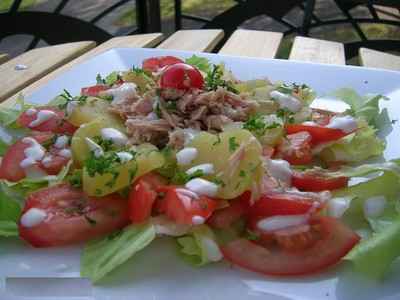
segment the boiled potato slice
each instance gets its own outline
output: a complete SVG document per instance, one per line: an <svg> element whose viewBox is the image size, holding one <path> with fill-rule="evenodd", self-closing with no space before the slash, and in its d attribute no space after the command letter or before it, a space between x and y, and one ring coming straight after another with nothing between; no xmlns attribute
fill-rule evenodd
<svg viewBox="0 0 400 300"><path fill-rule="evenodd" d="M200 164L211 163L214 165L215 174L205 178L211 179L217 179L219 183L219 191L217 197L225 199L232 199L238 196L247 190L251 188L252 183L260 180L262 172L261 159L262 147L258 141L249 131L242 129L232 129L219 134L219 136L204 132L201 133L194 138L188 147L195 147L198 151L198 155L187 169Z"/></svg>
<svg viewBox="0 0 400 300"><path fill-rule="evenodd" d="M112 173L102 174L96 173L92 178L87 171L86 166L83 170L83 175L82 179L83 187L83 191L90 196L103 196L120 190L128 186L139 177L151 171L160 167L164 164L164 157L158 150L156 147L150 144L144 144L130 149L137 153L135 159L125 163L116 165L112 171L119 175L114 179Z"/></svg>
<svg viewBox="0 0 400 300"><path fill-rule="evenodd" d="M101 129L109 127L117 129L125 134L125 129L122 123L115 119L99 118L89 123L82 125L74 134L71 141L71 147L73 159L75 163L79 166L83 165L83 163L89 156L90 150L86 142L85 138L92 138L101 135Z"/></svg>
<svg viewBox="0 0 400 300"><path fill-rule="evenodd" d="M94 97L88 97L84 103L76 105L68 117L68 121L74 125L79 126L90 122L101 117L101 118L113 120L116 122L122 122L118 116L109 112L108 109L110 104L106 100Z"/></svg>

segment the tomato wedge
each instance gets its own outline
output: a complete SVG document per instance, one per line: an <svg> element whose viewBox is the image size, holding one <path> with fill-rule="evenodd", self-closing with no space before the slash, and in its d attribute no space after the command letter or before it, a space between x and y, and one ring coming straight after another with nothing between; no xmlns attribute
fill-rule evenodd
<svg viewBox="0 0 400 300"><path fill-rule="evenodd" d="M313 144L325 143L328 142L335 141L351 133L347 133L339 129L317 126L301 124L286 124L285 127L288 134L293 134L301 132L307 132L311 135Z"/></svg>
<svg viewBox="0 0 400 300"><path fill-rule="evenodd" d="M15 182L20 180L26 177L25 170L20 165L21 161L27 157L24 152L31 144L24 143L22 138L8 148L2 159L0 167L0 178ZM30 137L34 138L40 145L46 141L50 140L53 136L53 134L47 133L41 133Z"/></svg>
<svg viewBox="0 0 400 300"><path fill-rule="evenodd" d="M251 206L249 214L252 217L267 217L279 215L297 215L306 214L314 206L316 201L313 198L296 194L281 192L283 193L272 193L263 195Z"/></svg>
<svg viewBox="0 0 400 300"><path fill-rule="evenodd" d="M338 177L330 177L322 174L316 174L304 172L294 172L292 176L292 185L300 190L307 191L315 191L315 192L327 190L333 190L346 187L350 178L342 176Z"/></svg>
<svg viewBox="0 0 400 300"><path fill-rule="evenodd" d="M358 235L339 221L333 218L327 217L319 217L312 220L312 225L317 225L319 229L319 238L309 247L300 251L286 251L278 247L263 247L243 238L235 240L221 247L221 250L225 258L232 263L249 270L268 275L273 275L284 276L309 274L323 270L335 264L353 248L357 244L360 239Z"/></svg>
<svg viewBox="0 0 400 300"><path fill-rule="evenodd" d="M312 162L311 142L312 138L310 133L304 131L296 133L287 135L286 139L285 139L278 145L277 152L275 156L283 159L288 161L291 165L304 165Z"/></svg>
<svg viewBox="0 0 400 300"><path fill-rule="evenodd" d="M216 210L207 222L211 227L221 229L225 229L230 227L232 223L233 223L248 213L250 206L251 191L246 191L240 196L235 199L230 201L230 206L219 210Z"/></svg>
<svg viewBox="0 0 400 300"><path fill-rule="evenodd" d="M103 84L98 84L100 85L96 85L87 87L83 87L81 90L81 95L84 96L90 96L94 97L98 96L100 92L110 89L111 88L107 85Z"/></svg>
<svg viewBox="0 0 400 300"><path fill-rule="evenodd" d="M163 177L154 173L149 173L136 180L132 186L129 196L129 215L132 223L141 223L147 220L151 215L152 209L155 202L158 194L157 189L167 183Z"/></svg>
<svg viewBox="0 0 400 300"><path fill-rule="evenodd" d="M155 72L164 67L170 65L178 63L182 63L184 62L180 59L176 57L172 56L158 56L160 57L155 57L149 58L143 61L142 66L143 69L150 72Z"/></svg>
<svg viewBox="0 0 400 300"><path fill-rule="evenodd" d="M199 225L204 223L209 218L216 208L216 201L205 196L198 195L184 188L172 186L166 186L159 189L158 191L165 194L163 201L165 201L165 214L172 220L179 224Z"/></svg>
<svg viewBox="0 0 400 300"><path fill-rule="evenodd" d="M25 240L35 247L48 247L72 244L104 236L127 225L129 221L127 210L127 201L116 194L100 198L92 198L88 197L81 191L72 187L67 184L61 184L52 187L39 190L29 195L26 201L22 217L32 208L38 209L45 213L45 218L38 224L28 227L24 226L20 221L19 228L20 236Z"/></svg>
<svg viewBox="0 0 400 300"><path fill-rule="evenodd" d="M45 132L50 132L64 134L68 134L72 135L76 131L77 127L74 126L65 119L64 112L54 107L45 107L47 106L35 108L33 114L27 111L23 112L17 119L17 123L22 126L36 131ZM34 121L38 120L38 114L41 112L45 112L50 113L50 117L46 120L42 122L38 122L37 126Z"/></svg>
<svg viewBox="0 0 400 300"><path fill-rule="evenodd" d="M169 89L186 90L194 88L200 89L204 86L204 81L203 77L198 69L191 65L183 63L177 63L167 67L161 74L160 83L160 87L164 89L171 88Z"/></svg>

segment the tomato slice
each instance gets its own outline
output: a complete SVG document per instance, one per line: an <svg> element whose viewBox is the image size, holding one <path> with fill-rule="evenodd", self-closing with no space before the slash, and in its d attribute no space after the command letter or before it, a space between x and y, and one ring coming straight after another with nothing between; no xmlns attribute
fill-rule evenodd
<svg viewBox="0 0 400 300"><path fill-rule="evenodd" d="M160 83L160 87L164 89L170 88L171 89L186 90L194 88L200 89L204 86L204 81L203 77L198 69L190 65L183 63L177 63L167 67L161 74Z"/></svg>
<svg viewBox="0 0 400 300"><path fill-rule="evenodd" d="M172 186L166 186L158 190L166 194L165 195L163 201L165 201L165 214L171 219L180 224L190 224L197 225L202 224L209 218L216 208L216 201L205 196L198 195L184 188Z"/></svg>
<svg viewBox="0 0 400 300"><path fill-rule="evenodd" d="M278 146L276 157L282 158L286 160L291 164L296 165L302 165L312 163L311 141L312 139L310 133L304 131L296 133L287 135L286 139L283 140Z"/></svg>
<svg viewBox="0 0 400 300"><path fill-rule="evenodd" d="M8 148L2 159L0 167L0 178L15 182L20 180L26 177L25 170L20 165L21 161L26 158L24 151L26 148L30 147L30 145L21 141L24 139L20 139ZM39 143L41 144L49 140L53 137L53 134L47 133L41 133L36 135L30 136L33 138Z"/></svg>
<svg viewBox="0 0 400 300"><path fill-rule="evenodd" d="M272 193L263 195L251 206L249 214L252 218L257 217L268 217L280 215L297 215L306 214L314 206L316 201L313 198L301 195L282 192L283 193Z"/></svg>
<svg viewBox="0 0 400 300"><path fill-rule="evenodd" d="M143 61L142 66L143 69L150 72L155 72L164 67L170 65L178 63L182 63L184 62L180 59L176 57L172 56L158 56L160 57L155 57L149 58Z"/></svg>
<svg viewBox="0 0 400 300"><path fill-rule="evenodd" d="M65 119L64 112L54 107L41 107L39 108L35 108L36 112L31 114L26 111L21 114L17 119L17 123L22 126L36 131L45 132L50 132L64 134L68 134L72 135L76 131L77 127L74 126ZM33 121L37 120L37 116L40 111L50 111L54 113L49 119L37 125L32 125Z"/></svg>
<svg viewBox="0 0 400 300"><path fill-rule="evenodd" d="M19 227L20 236L25 240L35 247L48 247L72 244L104 236L114 231L122 228L129 223L127 201L116 194L109 195L101 198L92 198L88 197L81 191L72 187L67 184L61 184L55 186L39 190L29 195L27 199L23 210L23 214L32 208L40 209L46 213L46 217L37 225L30 227L25 227L20 222Z"/></svg>
<svg viewBox="0 0 400 300"><path fill-rule="evenodd" d="M81 95L86 96L90 96L94 97L98 96L100 92L110 89L111 88L107 85L103 84L100 84L96 85L87 87L83 87L81 90Z"/></svg>
<svg viewBox="0 0 400 300"><path fill-rule="evenodd" d="M136 180L132 187L129 196L129 214L130 218L133 223L141 223L147 220L151 215L152 210L153 206L158 194L157 189L163 185L166 184L166 180L161 176L154 173L149 173Z"/></svg>
<svg viewBox="0 0 400 300"><path fill-rule="evenodd" d="M286 124L285 127L288 134L293 134L301 132L307 132L311 135L313 144L325 143L328 142L335 141L351 133L347 133L339 129L325 127L300 124Z"/></svg>
<svg viewBox="0 0 400 300"><path fill-rule="evenodd" d="M49 155L51 159L44 163L43 160L39 163L39 167L47 173L47 174L52 175L57 175L65 165L69 162L70 158L60 155L60 153L61 149L56 148L52 147L49 151L48 157Z"/></svg>
<svg viewBox="0 0 400 300"><path fill-rule="evenodd" d="M333 190L345 187L347 186L349 179L350 178L342 176L338 177L331 177L327 176L322 173L318 174L303 172L294 172L292 176L292 185L297 188L304 191L316 191Z"/></svg>
<svg viewBox="0 0 400 300"><path fill-rule="evenodd" d="M224 229L228 228L236 221L247 214L249 210L250 206L251 192L247 191L240 196L235 199L230 201L230 206L219 210L215 211L207 222L211 227L220 229Z"/></svg>
<svg viewBox="0 0 400 300"><path fill-rule="evenodd" d="M246 239L237 239L221 247L221 250L225 258L232 263L249 270L268 275L274 275L283 276L309 274L323 270L335 264L353 248L358 242L360 238L357 234L334 218L326 217L319 217L312 220L312 225L318 226L319 230L319 239L314 242L310 247L300 251L286 251L278 247L271 246L267 248L256 244Z"/></svg>

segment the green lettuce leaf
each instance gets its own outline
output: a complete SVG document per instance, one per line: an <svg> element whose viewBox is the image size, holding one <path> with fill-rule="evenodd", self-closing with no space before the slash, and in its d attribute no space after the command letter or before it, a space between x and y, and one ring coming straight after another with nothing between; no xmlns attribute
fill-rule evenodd
<svg viewBox="0 0 400 300"><path fill-rule="evenodd" d="M383 120L390 120L388 116L387 110L380 111L379 106L379 102L382 100L388 100L388 98L382 95L364 96L359 95L356 91L350 88L344 88L338 90L334 92L334 96L348 104L351 107L350 112L355 116L364 118L368 123L376 128L381 128L385 125L390 125L390 123L381 124Z"/></svg>
<svg viewBox="0 0 400 300"><path fill-rule="evenodd" d="M156 232L154 226L150 224L143 224L139 225L130 225L122 230L102 239L90 241L84 248L81 260L81 276L89 278L94 282L97 282L114 269L125 262L136 253L144 248L154 240L156 236Z"/></svg>
<svg viewBox="0 0 400 300"><path fill-rule="evenodd" d="M372 157L382 155L385 148L385 143L376 136L376 130L370 126L361 126L360 129L355 132L324 148L320 153L321 158L327 162L337 161L348 162L360 162Z"/></svg>
<svg viewBox="0 0 400 300"><path fill-rule="evenodd" d="M351 261L352 260L355 270L368 276L378 279L382 278L385 273L390 267L390 266L395 259L400 256L400 216L394 223L387 227L382 231L373 235L373 236L359 244L344 258Z"/></svg>
<svg viewBox="0 0 400 300"><path fill-rule="evenodd" d="M328 172L329 175L333 177L338 177L342 176L349 177L358 177L367 175L371 173L383 171L384 172L388 171L394 173L400 177L400 165L394 159L393 161L389 161L381 163L369 164L364 164L356 167L344 166L337 171L332 172Z"/></svg>
<svg viewBox="0 0 400 300"><path fill-rule="evenodd" d="M208 59L203 57L195 56L197 55L192 55L191 57L186 59L185 62L186 63L196 67L200 70L206 73L210 71L211 67Z"/></svg>
<svg viewBox="0 0 400 300"><path fill-rule="evenodd" d="M21 206L15 199L12 194L9 193L7 188L4 184L0 184L0 236L18 236L17 224L16 224L19 219L21 212Z"/></svg>
<svg viewBox="0 0 400 300"><path fill-rule="evenodd" d="M213 262L218 261L222 259L222 255L218 247L217 243L216 238L212 230L206 225L200 225L193 228L191 234L177 239L177 242L180 247L180 252L185 261L195 266L201 266Z"/></svg>

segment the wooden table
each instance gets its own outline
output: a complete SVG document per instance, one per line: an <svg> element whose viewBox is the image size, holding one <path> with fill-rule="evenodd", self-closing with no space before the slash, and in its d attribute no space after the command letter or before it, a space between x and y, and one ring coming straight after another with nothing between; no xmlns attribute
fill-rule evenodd
<svg viewBox="0 0 400 300"><path fill-rule="evenodd" d="M57 76L79 63L102 52L115 47L155 47L165 49L187 50L208 52L212 51L224 35L223 30L181 30L164 40L161 33L144 34L114 38L96 47L94 42L88 41L64 44L36 49L32 50L6 62L0 61L0 80L1 84L0 95L0 101L5 105L12 105L20 92L28 96L33 90L42 86ZM281 33L263 31L237 30L231 36L218 53L234 55L268 58L275 58L283 37ZM341 65L345 65L344 44L302 37L296 37L289 56L289 60L296 60ZM400 71L400 57L367 49L360 49L360 60L362 65L368 67L381 68Z"/></svg>

